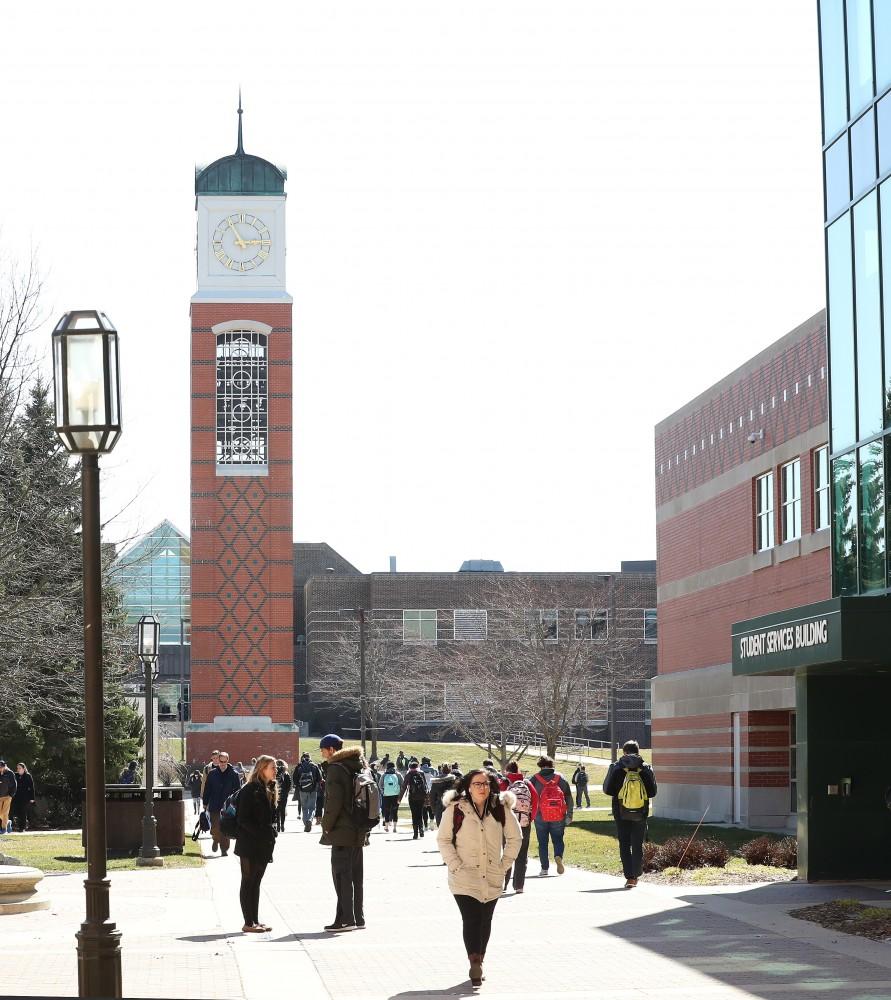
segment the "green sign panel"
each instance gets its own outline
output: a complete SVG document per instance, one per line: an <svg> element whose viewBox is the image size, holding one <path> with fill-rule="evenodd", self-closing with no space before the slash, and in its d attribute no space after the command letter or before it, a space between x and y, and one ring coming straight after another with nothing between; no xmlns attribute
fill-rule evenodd
<svg viewBox="0 0 891 1000"><path fill-rule="evenodd" d="M735 624L732 629L732 666L734 674L792 673L802 668L841 660L842 644L841 611L836 602L828 601Z"/></svg>

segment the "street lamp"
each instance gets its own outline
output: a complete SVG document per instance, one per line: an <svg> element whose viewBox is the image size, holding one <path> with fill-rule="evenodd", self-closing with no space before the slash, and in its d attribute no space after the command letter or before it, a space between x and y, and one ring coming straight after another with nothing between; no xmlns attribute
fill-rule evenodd
<svg viewBox="0 0 891 1000"><path fill-rule="evenodd" d="M64 314L52 333L55 415L55 430L67 451L81 456L82 510L82 549L85 715L86 829L88 873L85 881L86 915L77 936L79 997L122 997L120 932L110 920L110 883L106 877L106 842L100 509L98 455L112 451L121 433L119 356L117 332L106 316L98 311L75 311Z"/></svg>
<svg viewBox="0 0 891 1000"><path fill-rule="evenodd" d="M137 624L137 655L144 668L146 752L145 759L145 787L142 848L137 861L137 866L163 866L163 859L157 845L156 820L153 814L154 770L154 743L155 719L152 686L158 675L158 656L160 640L160 623L154 615L143 615Z"/></svg>
<svg viewBox="0 0 891 1000"><path fill-rule="evenodd" d="M366 701L365 654L365 642L366 608L341 608L336 612L340 614L353 614L358 617L359 625L360 684L360 739L363 755L366 755L366 713L365 709Z"/></svg>

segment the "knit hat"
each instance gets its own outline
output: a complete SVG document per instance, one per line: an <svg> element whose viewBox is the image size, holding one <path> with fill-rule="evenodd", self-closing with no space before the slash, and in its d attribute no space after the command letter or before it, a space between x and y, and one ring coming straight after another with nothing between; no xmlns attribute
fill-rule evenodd
<svg viewBox="0 0 891 1000"><path fill-rule="evenodd" d="M320 749L324 749L329 748L337 750L341 749L343 745L343 739L339 736L335 734L327 734L321 738L319 745Z"/></svg>

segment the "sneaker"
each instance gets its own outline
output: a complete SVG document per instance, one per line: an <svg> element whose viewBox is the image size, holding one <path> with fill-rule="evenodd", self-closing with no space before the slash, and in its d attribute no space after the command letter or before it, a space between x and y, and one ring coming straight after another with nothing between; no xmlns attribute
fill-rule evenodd
<svg viewBox="0 0 891 1000"><path fill-rule="evenodd" d="M521 894L525 891L524 890L523 888L515 888L514 890L514 894Z"/></svg>
<svg viewBox="0 0 891 1000"><path fill-rule="evenodd" d="M348 931L356 929L357 924L351 923L336 922L325 926L323 929L328 932L335 932Z"/></svg>
<svg viewBox="0 0 891 1000"><path fill-rule="evenodd" d="M418 834L416 831L413 835L413 839L416 840L418 839Z"/></svg>
<svg viewBox="0 0 891 1000"><path fill-rule="evenodd" d="M356 924L356 929L365 929L366 924L364 918L362 919L357 919Z"/></svg>
<svg viewBox="0 0 891 1000"><path fill-rule="evenodd" d="M226 857L228 856L228 852L227 850L223 850L219 853L221 853L221 857Z"/></svg>
<svg viewBox="0 0 891 1000"><path fill-rule="evenodd" d="M539 873L539 877L546 877L550 874L549 873L548 869L542 869Z"/></svg>
<svg viewBox="0 0 891 1000"><path fill-rule="evenodd" d="M420 837L423 838L424 836L424 829L421 829L420 832Z"/></svg>
<svg viewBox="0 0 891 1000"><path fill-rule="evenodd" d="M562 856L555 856L554 860L555 860L557 871L557 873L561 875L564 873L565 869Z"/></svg>
<svg viewBox="0 0 891 1000"><path fill-rule="evenodd" d="M218 849L218 843L213 841L212 845L212 849L211 847L212 852L216 852Z"/></svg>
<svg viewBox="0 0 891 1000"><path fill-rule="evenodd" d="M631 878L626 881L626 887L631 888L636 887L638 883L638 878Z"/></svg>

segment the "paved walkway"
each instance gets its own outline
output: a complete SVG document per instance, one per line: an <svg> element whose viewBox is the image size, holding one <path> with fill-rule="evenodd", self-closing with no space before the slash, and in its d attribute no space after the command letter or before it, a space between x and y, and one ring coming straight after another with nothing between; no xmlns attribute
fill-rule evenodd
<svg viewBox="0 0 891 1000"><path fill-rule="evenodd" d="M204 869L152 869L112 873L112 915L123 932L124 996L250 1000L297 997L301 1000L410 1000L470 996L457 909L448 893L433 834L414 842L409 833L375 833L366 855L366 930L335 936L321 930L335 912L327 855L316 834L304 835L291 806L289 822L264 883L260 917L274 926L270 935L241 935L237 859L212 855ZM789 917L786 910L809 902L845 896L891 902L891 885L812 886L792 884L695 889L646 884L627 892L617 879L569 868L563 877L535 878L535 861L524 895L507 894L497 906L482 995L506 1000L752 1000L891 1000L891 947L834 933ZM14 995L73 996L77 993L75 935L84 911L81 877L60 874L45 881L54 904L50 911L0 918L6 956L4 987Z"/></svg>

